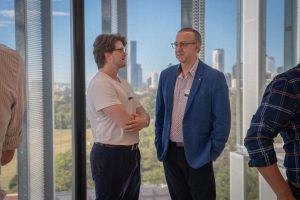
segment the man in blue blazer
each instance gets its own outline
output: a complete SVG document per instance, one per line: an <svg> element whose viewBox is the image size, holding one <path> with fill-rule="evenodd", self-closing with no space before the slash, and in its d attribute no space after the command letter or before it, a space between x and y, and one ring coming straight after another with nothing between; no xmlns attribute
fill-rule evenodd
<svg viewBox="0 0 300 200"><path fill-rule="evenodd" d="M201 45L201 37L199 32L191 28L184 28L177 32L176 41L171 45L175 48L176 58L179 60L180 64L172 66L161 72L158 88L156 102L155 142L158 159L163 162L167 184L172 199L184 200L189 199L198 200L211 200L216 199L215 181L212 161L216 160L223 150L229 136L231 119L228 87L223 73L210 67L199 60L198 55Z"/></svg>

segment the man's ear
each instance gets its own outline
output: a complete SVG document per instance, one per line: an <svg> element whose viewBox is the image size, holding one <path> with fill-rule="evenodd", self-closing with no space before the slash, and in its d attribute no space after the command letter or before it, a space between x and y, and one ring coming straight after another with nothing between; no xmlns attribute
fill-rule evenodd
<svg viewBox="0 0 300 200"><path fill-rule="evenodd" d="M197 51L198 50L197 52L200 52L201 46L202 45L198 42L197 41L195 46Z"/></svg>
<svg viewBox="0 0 300 200"><path fill-rule="evenodd" d="M109 52L105 52L104 57L105 55L105 61L109 61L111 58L112 54Z"/></svg>

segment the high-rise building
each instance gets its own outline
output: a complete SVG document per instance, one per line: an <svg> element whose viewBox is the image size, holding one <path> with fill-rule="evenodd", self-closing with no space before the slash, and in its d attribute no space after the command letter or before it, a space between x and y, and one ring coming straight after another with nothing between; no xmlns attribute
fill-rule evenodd
<svg viewBox="0 0 300 200"><path fill-rule="evenodd" d="M122 1L116 0L102 0L101 9L102 7L102 33L117 33L127 38L127 0L120 0ZM119 74L122 78L127 79L127 70L126 68L122 68L121 70L120 68Z"/></svg>
<svg viewBox="0 0 300 200"><path fill-rule="evenodd" d="M229 88L232 88L232 74L230 73L225 73L225 75L224 73L227 84Z"/></svg>
<svg viewBox="0 0 300 200"><path fill-rule="evenodd" d="M130 41L127 46L127 79L130 84L134 87L133 85L132 85L134 81L134 77L136 74L135 64L136 62L136 41Z"/></svg>
<svg viewBox="0 0 300 200"><path fill-rule="evenodd" d="M191 27L198 31L201 35L202 39L201 49L200 50L199 56L202 61L205 61L205 33L204 29L205 25L205 0L181 0L181 27Z"/></svg>
<svg viewBox="0 0 300 200"><path fill-rule="evenodd" d="M212 53L212 67L222 72L224 72L224 50L222 49L214 49Z"/></svg>
<svg viewBox="0 0 300 200"><path fill-rule="evenodd" d="M151 83L150 87L153 88L157 88L158 84L158 73L156 72L151 72Z"/></svg>
<svg viewBox="0 0 300 200"><path fill-rule="evenodd" d="M240 79L241 80L243 76L241 75L243 75L242 64L241 62L240 65L239 75L238 76L237 66L235 63L232 67L232 78L234 79L239 77Z"/></svg>
<svg viewBox="0 0 300 200"><path fill-rule="evenodd" d="M266 55L266 72L272 74L275 72L276 72L275 65L275 61L274 57L273 57Z"/></svg>
<svg viewBox="0 0 300 200"><path fill-rule="evenodd" d="M141 65L139 64L137 64L137 42L135 41L130 41L128 45L128 50L127 69L127 78L128 82L133 86L131 87L137 88L141 86L142 84L142 72Z"/></svg>
<svg viewBox="0 0 300 200"><path fill-rule="evenodd" d="M137 64L137 87L141 87L143 82L143 71L141 67L141 64Z"/></svg>
<svg viewBox="0 0 300 200"><path fill-rule="evenodd" d="M148 77L146 81L146 85L149 87L151 87L151 82L152 82L151 78L152 80L151 76L149 77Z"/></svg>
<svg viewBox="0 0 300 200"><path fill-rule="evenodd" d="M284 22L285 29L284 30L284 65L285 71L290 68L296 65L299 62L297 62L300 58L299 54L297 55L300 51L300 47L297 44L297 33L299 37L300 36L299 32L300 32L298 27L296 27L300 25L297 15L298 17L300 16L299 7L300 1L295 0L293 1L284 1L284 6L286 10L286 12L284 12L285 21Z"/></svg>

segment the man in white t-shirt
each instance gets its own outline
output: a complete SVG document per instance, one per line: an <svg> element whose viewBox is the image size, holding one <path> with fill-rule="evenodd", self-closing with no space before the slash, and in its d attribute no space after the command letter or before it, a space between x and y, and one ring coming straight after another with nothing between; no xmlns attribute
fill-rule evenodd
<svg viewBox="0 0 300 200"><path fill-rule="evenodd" d="M139 138L139 131L149 125L149 116L139 102L132 88L127 81L117 75L119 70L125 66L127 54L125 48L127 42L125 38L119 35L113 34L102 34L97 37L94 43L94 49L93 54L99 70L95 76L91 80L87 89L87 116L90 122L94 140L94 144L92 148L90 158L92 175L95 185L96 199L124 199L137 200L139 196L140 185L141 181L140 172L140 154L138 146Z"/></svg>

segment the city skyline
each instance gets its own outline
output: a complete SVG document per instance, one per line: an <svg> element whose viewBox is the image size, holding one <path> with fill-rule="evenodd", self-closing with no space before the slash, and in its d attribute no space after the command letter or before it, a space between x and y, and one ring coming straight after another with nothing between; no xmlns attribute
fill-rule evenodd
<svg viewBox="0 0 300 200"><path fill-rule="evenodd" d="M161 1L157 0L149 1L128 0L128 42L133 41L137 41L137 63L140 64L143 71L143 83L151 74L151 72L159 72L166 68L170 63L177 64L174 52L170 44L174 41L177 31L181 28L180 17L180 0L169 0ZM211 53L213 49L224 49L225 53L224 64L224 72L231 72L236 59L236 14L236 0L231 0L223 1L218 0L214 1L206 1L205 6L205 63L212 66L212 57ZM71 75L70 12L70 6L67 0L53 0L53 57L54 81L59 82L71 82ZM283 17L278 17L283 15L283 3L279 0L274 0L271 6L267 6L267 54L275 58L277 67L283 65ZM87 0L85 6L86 14L85 18L86 72L86 80L88 81L97 71L92 52L92 45L96 36L101 33L101 1L97 0ZM0 6L0 42L5 44L15 49L15 44L13 0L4 0ZM167 10L171 12L164 12Z"/></svg>

